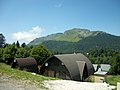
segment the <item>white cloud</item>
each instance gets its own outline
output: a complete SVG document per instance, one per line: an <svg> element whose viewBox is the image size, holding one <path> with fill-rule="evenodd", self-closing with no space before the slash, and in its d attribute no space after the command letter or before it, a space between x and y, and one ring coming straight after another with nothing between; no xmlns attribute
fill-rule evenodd
<svg viewBox="0 0 120 90"><path fill-rule="evenodd" d="M24 42L29 42L36 38L41 37L41 34L43 30L41 27L37 26L36 26L31 29L33 30L24 31L16 32L12 34L12 38L15 40L17 40L21 42L21 41Z"/></svg>

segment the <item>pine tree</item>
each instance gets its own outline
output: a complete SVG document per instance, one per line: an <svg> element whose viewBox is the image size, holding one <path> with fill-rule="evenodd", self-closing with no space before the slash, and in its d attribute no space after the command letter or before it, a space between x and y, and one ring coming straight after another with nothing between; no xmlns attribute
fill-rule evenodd
<svg viewBox="0 0 120 90"><path fill-rule="evenodd" d="M4 47L5 43L5 38L3 34L0 34L0 48L3 47Z"/></svg>
<svg viewBox="0 0 120 90"><path fill-rule="evenodd" d="M26 46L26 44L24 43L22 43L21 47L25 48Z"/></svg>
<svg viewBox="0 0 120 90"><path fill-rule="evenodd" d="M21 47L20 46L19 42L18 40L16 44L17 48Z"/></svg>

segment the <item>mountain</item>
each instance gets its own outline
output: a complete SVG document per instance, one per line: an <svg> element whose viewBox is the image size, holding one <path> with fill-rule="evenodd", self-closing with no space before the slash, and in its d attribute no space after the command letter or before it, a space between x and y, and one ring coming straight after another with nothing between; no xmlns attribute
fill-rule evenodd
<svg viewBox="0 0 120 90"><path fill-rule="evenodd" d="M45 41L51 40L58 41L64 41L73 42L77 42L83 39L84 38L92 36L95 36L100 33L105 33L101 31L91 31L87 29L85 29L73 28L73 29L65 31L64 33L58 33L49 35L45 37L43 37L37 38L30 42L29 45L36 45Z"/></svg>
<svg viewBox="0 0 120 90"><path fill-rule="evenodd" d="M45 37L38 38L30 42L29 45L36 45L40 43L41 43L47 47L50 51L57 53L70 53L77 52L86 51L92 48L109 48L116 49L120 50L120 36L117 36L113 35L100 31L91 31L87 29L83 29L76 28L69 30L68 30L63 33L52 34Z"/></svg>

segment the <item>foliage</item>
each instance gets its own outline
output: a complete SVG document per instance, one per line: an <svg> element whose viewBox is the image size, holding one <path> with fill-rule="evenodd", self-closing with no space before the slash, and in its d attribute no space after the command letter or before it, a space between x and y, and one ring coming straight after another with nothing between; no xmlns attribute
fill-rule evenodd
<svg viewBox="0 0 120 90"><path fill-rule="evenodd" d="M17 47L16 58L24 58L29 57L29 51L22 47L18 48Z"/></svg>
<svg viewBox="0 0 120 90"><path fill-rule="evenodd" d="M33 56L36 60L38 64L41 64L52 55L51 54L47 49L47 48L44 47L44 46L40 44L36 46L31 50L30 56L31 55L32 58Z"/></svg>
<svg viewBox="0 0 120 90"><path fill-rule="evenodd" d="M28 46L24 43L20 46L19 42L18 40L15 44L15 42L12 44L4 44L6 45L2 48L0 48L0 62L4 62L8 64L11 64L15 58L20 58L33 57L37 60L38 64L41 64L52 54L42 45L35 46L33 49L33 46Z"/></svg>
<svg viewBox="0 0 120 90"><path fill-rule="evenodd" d="M5 43L5 38L3 34L0 34L0 48L3 47L4 47Z"/></svg>
<svg viewBox="0 0 120 90"><path fill-rule="evenodd" d="M3 53L4 49L2 48L0 48L0 62L3 62Z"/></svg>
<svg viewBox="0 0 120 90"><path fill-rule="evenodd" d="M116 36L105 33L100 33L95 36L91 36L83 39L79 41L76 45L77 48L78 46L78 49L85 51L87 51L92 48L111 48L116 50L120 50L120 44L119 46L120 42L120 36Z"/></svg>
<svg viewBox="0 0 120 90"><path fill-rule="evenodd" d="M89 59L90 59L92 63L101 64L110 64L111 65L110 72L109 73L113 75L120 75L120 51L106 48L107 49L99 48L94 48L96 49L91 49L90 52L89 50L87 55Z"/></svg>
<svg viewBox="0 0 120 90"><path fill-rule="evenodd" d="M120 82L120 75L107 75L107 82L108 84L117 86L117 82Z"/></svg>
<svg viewBox="0 0 120 90"><path fill-rule="evenodd" d="M25 48L26 46L26 44L24 43L20 45L22 46L21 47Z"/></svg>
<svg viewBox="0 0 120 90"><path fill-rule="evenodd" d="M17 41L16 46L18 49L20 46L19 41Z"/></svg>
<svg viewBox="0 0 120 90"><path fill-rule="evenodd" d="M75 44L71 42L61 41L46 41L41 44L45 45L52 53L53 51L53 54L57 54L66 53L74 53L74 51L77 52L78 51L75 46Z"/></svg>
<svg viewBox="0 0 120 90"><path fill-rule="evenodd" d="M11 44L13 45L9 45L4 49L3 56L3 60L8 64L9 64L14 60L17 49L15 45L16 44Z"/></svg>
<svg viewBox="0 0 120 90"><path fill-rule="evenodd" d="M116 75L120 75L120 54L116 54L113 59L112 65L110 71L111 74Z"/></svg>
<svg viewBox="0 0 120 90"><path fill-rule="evenodd" d="M17 43L14 42L13 44L5 44L4 48L0 49L0 52L2 57L0 58L1 59L0 62L6 62L7 64L11 64L12 62L15 58L25 58L25 57L29 57L30 56L30 52L31 52L31 47L30 48L26 46L25 46L26 44L24 43L24 46L23 47L20 47L20 45L19 42L17 41ZM23 48L24 47L24 48Z"/></svg>
<svg viewBox="0 0 120 90"><path fill-rule="evenodd" d="M92 49L87 52L89 54L87 55L88 57L92 62L93 63L102 64L100 63L107 64L111 64L114 56L119 53L120 53L118 50L115 50L107 48L96 48Z"/></svg>

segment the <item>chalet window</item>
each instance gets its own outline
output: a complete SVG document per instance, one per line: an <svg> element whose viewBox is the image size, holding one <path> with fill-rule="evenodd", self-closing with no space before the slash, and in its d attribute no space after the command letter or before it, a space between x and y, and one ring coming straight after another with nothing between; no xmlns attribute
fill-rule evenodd
<svg viewBox="0 0 120 90"><path fill-rule="evenodd" d="M45 64L46 68L48 65L47 61Z"/></svg>
<svg viewBox="0 0 120 90"><path fill-rule="evenodd" d="M64 65L63 61L61 64L62 65Z"/></svg>

